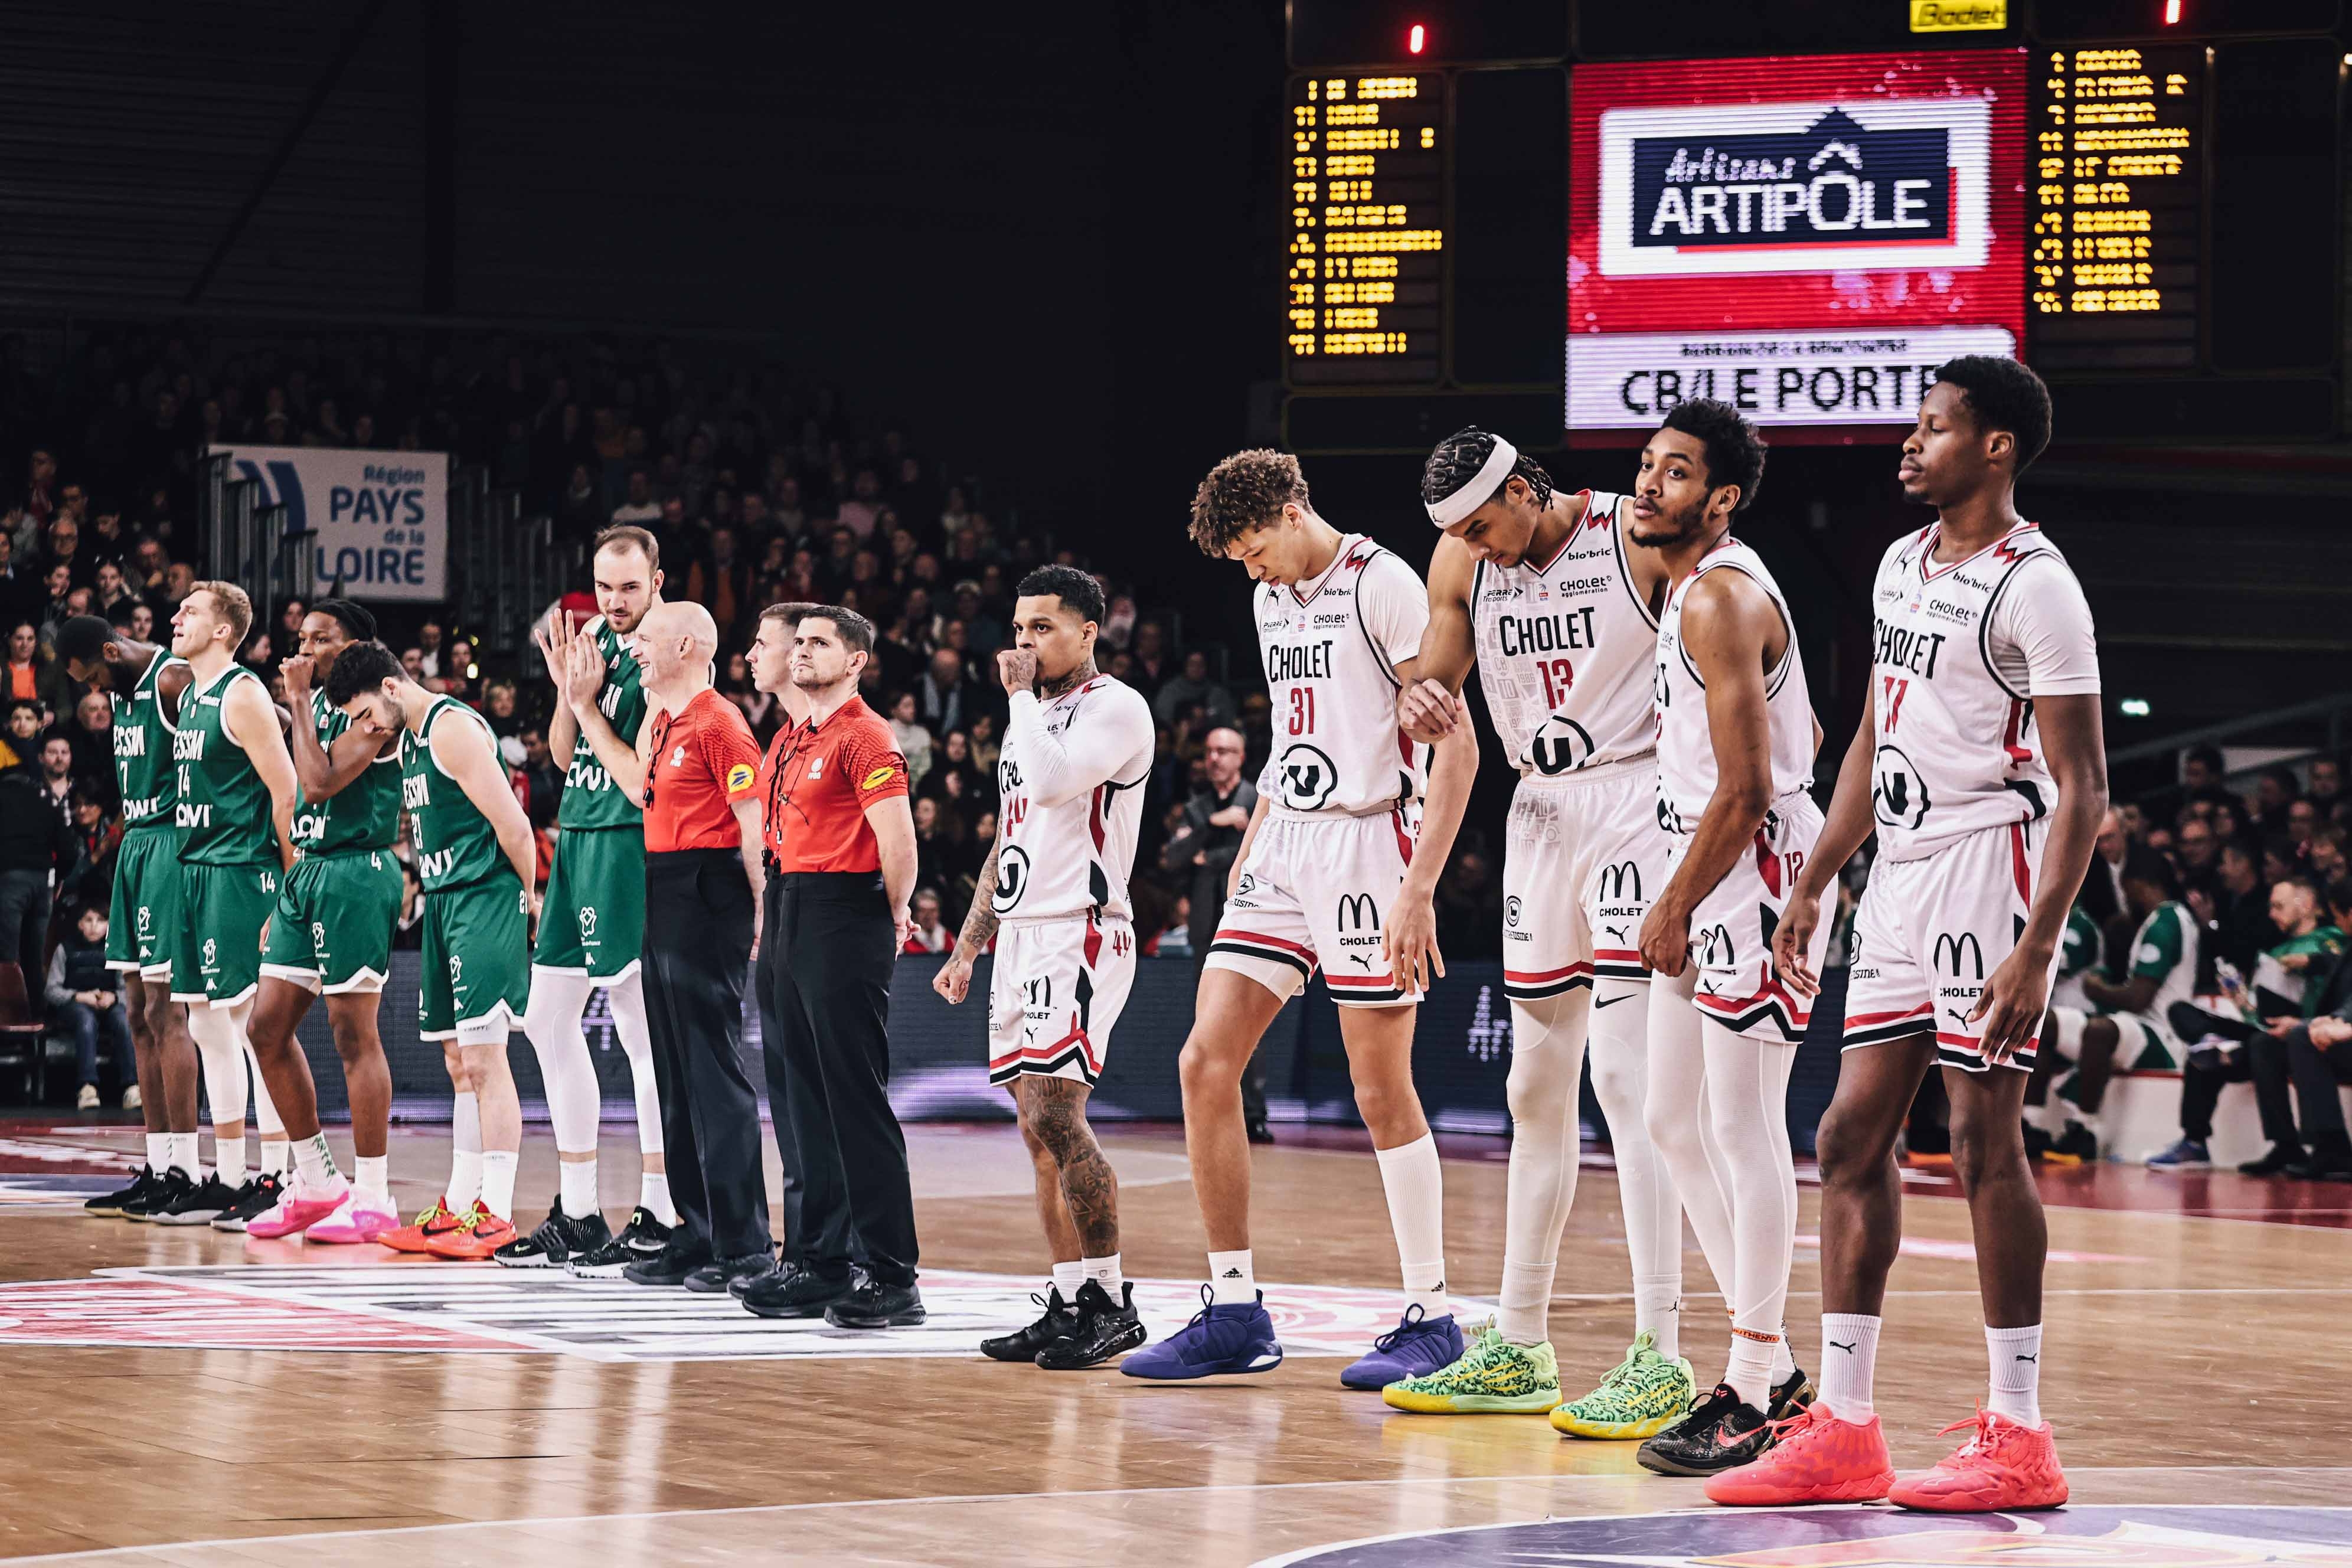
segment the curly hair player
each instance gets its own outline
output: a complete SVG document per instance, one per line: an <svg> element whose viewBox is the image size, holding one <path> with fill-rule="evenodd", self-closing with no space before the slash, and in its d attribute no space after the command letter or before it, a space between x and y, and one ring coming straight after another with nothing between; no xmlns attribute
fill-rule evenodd
<svg viewBox="0 0 2352 1568"><path fill-rule="evenodd" d="M1831 879L1875 828L1882 852L1856 915L1842 1072L1816 1142L1822 1183L1822 1398L1761 1463L1708 1483L1718 1503L1890 1500L1903 1506L1958 1512L2056 1506L2068 1491L2038 1399L2046 1227L2023 1144L2020 1116L2074 892L2082 884L2106 799L2095 639L2086 599L2063 556L2014 507L2015 478L2048 443L2049 394L2032 371L2011 360L1971 355L1941 366L1903 447L1898 473L1906 499L1937 508L1937 521L1888 547L1874 584L1874 663L1860 728L1849 747L1814 860L1798 878L1774 942L1792 991L1813 991L1820 900ZM1928 1472L1896 1479L1873 1403L1873 1374L1886 1282L1900 1237L1900 1184L1892 1148L1922 1079L1939 1062L1950 1103L1954 1168L1970 1208L1990 1369L1990 1394L1964 1446Z"/></svg>
<svg viewBox="0 0 2352 1568"><path fill-rule="evenodd" d="M1191 536L1205 554L1240 562L1256 584L1253 606L1273 705L1274 749L1233 875L1229 900L1202 973L1194 1024L1180 1058L1188 1151L1211 1253L1205 1307L1182 1331L1128 1356L1121 1370L1132 1376L1175 1380L1271 1370L1283 1354L1256 1287L1249 1234L1249 1157L1240 1085L1246 1062L1286 1001L1321 967L1338 1008L1357 1104L1376 1149L1408 1299L1399 1325L1341 1374L1344 1386L1375 1391L1458 1360L1464 1345L1444 1290L1441 1162L1410 1076L1417 1004L1430 969L1444 973L1434 937L1433 888L1451 846L1451 826L1416 843L1425 760L1433 816L1454 824L1477 767L1476 742L1466 721L1456 723L1426 760L1396 723L1396 693L1414 679L1429 609L1422 580L1396 556L1361 534L1343 534L1314 510L1300 467L1290 455L1257 448L1226 458L1202 481L1192 502Z"/></svg>

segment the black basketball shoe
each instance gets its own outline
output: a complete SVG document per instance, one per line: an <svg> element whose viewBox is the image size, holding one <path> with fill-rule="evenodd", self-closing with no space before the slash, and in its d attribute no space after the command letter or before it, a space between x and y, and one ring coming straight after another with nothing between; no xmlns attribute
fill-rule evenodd
<svg viewBox="0 0 2352 1568"><path fill-rule="evenodd" d="M1079 1325L1078 1310L1061 1296L1057 1286L1050 1286L1044 1297L1033 1292L1030 1299L1044 1308L1041 1317L1012 1333L982 1340L980 1347L983 1355L997 1361L1035 1363L1043 1351L1074 1332Z"/></svg>
<svg viewBox="0 0 2352 1568"><path fill-rule="evenodd" d="M649 1211L641 1206L634 1210L626 1226L616 1237L609 1235L601 1244L571 1256L563 1265L577 1278L619 1278L627 1266L658 1257L669 1241L673 1228L659 1222Z"/></svg>
<svg viewBox="0 0 2352 1568"><path fill-rule="evenodd" d="M142 1165L130 1184L117 1190L89 1198L83 1206L84 1212L93 1216L122 1217L126 1205L151 1196L161 1184L161 1180L152 1168Z"/></svg>
<svg viewBox="0 0 2352 1568"><path fill-rule="evenodd" d="M152 1210L147 1216L154 1223L170 1226L205 1226L232 1208L236 1202L240 1192L226 1185L215 1170L205 1175L202 1181L188 1184L176 1198Z"/></svg>
<svg viewBox="0 0 2352 1568"><path fill-rule="evenodd" d="M283 1193L285 1178L278 1173L266 1172L252 1175L237 1192L231 1205L211 1221L213 1228L231 1232L245 1232L250 1222L276 1205Z"/></svg>
<svg viewBox="0 0 2352 1568"><path fill-rule="evenodd" d="M1660 1475L1706 1478L1752 1461L1772 1445L1772 1428L1764 1413L1743 1402L1727 1384L1720 1384L1673 1427L1642 1444L1635 1458L1643 1468Z"/></svg>
<svg viewBox="0 0 2352 1568"><path fill-rule="evenodd" d="M1812 1404L1816 1396L1815 1389L1801 1367L1792 1367L1791 1374L1773 1388L1767 1415L1769 1421L1777 1422L1790 1418Z"/></svg>
<svg viewBox="0 0 2352 1568"><path fill-rule="evenodd" d="M550 1268L565 1266L572 1258L587 1254L613 1240L611 1229L600 1212L576 1217L565 1214L559 1197L552 1205L544 1221L531 1233L495 1249L492 1258L501 1265L517 1268Z"/></svg>
<svg viewBox="0 0 2352 1568"><path fill-rule="evenodd" d="M1078 1370L1097 1365L1143 1344L1148 1333L1132 1302L1133 1282L1124 1283L1120 1300L1115 1304L1098 1281L1090 1279L1081 1286L1075 1304L1077 1324L1066 1336L1043 1347L1035 1356L1035 1365L1045 1370Z"/></svg>
<svg viewBox="0 0 2352 1568"><path fill-rule="evenodd" d="M2097 1138L2082 1123L2070 1121L2062 1135L2053 1142L2045 1158L2053 1163L2079 1164L2097 1163L2101 1157Z"/></svg>
<svg viewBox="0 0 2352 1568"><path fill-rule="evenodd" d="M148 1194L143 1197L127 1201L121 1207L121 1217L141 1222L157 1222L162 1212L196 1189L197 1184L189 1174L174 1167L162 1173Z"/></svg>

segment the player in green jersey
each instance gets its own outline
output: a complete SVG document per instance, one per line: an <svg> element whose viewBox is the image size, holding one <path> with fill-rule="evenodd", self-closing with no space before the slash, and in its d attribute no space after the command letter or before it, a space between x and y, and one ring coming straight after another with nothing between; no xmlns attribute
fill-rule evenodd
<svg viewBox="0 0 2352 1568"><path fill-rule="evenodd" d="M543 1225L497 1258L517 1268L593 1263L606 1274L662 1248L677 1218L667 1181L665 1144L639 962L644 937L646 868L641 807L610 777L562 693L559 676L576 636L591 637L604 668L594 708L625 744L633 744L645 720L646 700L630 644L648 613L661 605L657 544L646 530L624 526L602 533L592 559L599 616L581 629L559 615L535 630L534 638L559 689L547 738L552 753L570 759L558 814L558 834L532 962L531 1005L523 1024L539 1060L559 1154L560 1198ZM643 1171L639 1203L619 1237L613 1237L599 1207L597 1158L601 1090L581 1021L596 986L604 986L614 1035L628 1058L633 1079Z"/></svg>
<svg viewBox="0 0 2352 1568"><path fill-rule="evenodd" d="M281 666L288 705L295 712L291 744L300 791L293 824L298 858L284 880L264 942L259 988L250 1030L257 1062L294 1144L318 1132L316 1085L295 1033L315 994L322 994L345 1079L352 1122L355 1173L346 1208L304 1228L309 1240L343 1245L369 1242L399 1225L388 1188L388 1121L393 1083L378 1029L379 1004L403 895L403 876L394 851L401 806L401 767L397 735L369 740L320 690L345 649L375 637L373 615L346 599L329 598L314 604L298 626L299 652ZM290 1235L279 1212L252 1221L248 1235Z"/></svg>
<svg viewBox="0 0 2352 1568"><path fill-rule="evenodd" d="M130 1186L89 1201L88 1213L139 1218L151 1202L175 1201L198 1184L197 1060L184 1007L171 1000L166 936L177 920L179 880L176 779L171 755L174 719L192 676L185 663L95 616L76 616L61 626L56 644L72 679L111 695L111 742L125 830L117 854L106 966L120 973L131 1028L147 1140L147 1162Z"/></svg>
<svg viewBox="0 0 2352 1568"><path fill-rule="evenodd" d="M288 1153L283 1129L264 1086L252 1092L262 1144L261 1173L247 1181L245 1142L248 1020L258 983L261 932L294 856L291 837L297 778L278 713L258 674L235 660L252 626L252 602L234 583L196 583L173 617L173 653L188 662L193 679L182 699L173 735L183 904L172 952L172 997L186 1003L215 1121L215 1170L187 1201L154 1216L163 1223L208 1223L236 1230L275 1203Z"/></svg>
<svg viewBox="0 0 2352 1568"><path fill-rule="evenodd" d="M452 1223L421 1238L432 1257L478 1260L512 1239L513 1185L520 1136L520 1110L506 1055L509 1034L519 1026L529 995L528 934L537 846L528 819L513 793L486 721L478 712L411 681L380 643L342 649L328 679L326 700L352 720L352 731L370 742L397 738L402 762L402 804L411 816L425 903L420 1036L442 1041L451 1072L477 1099L482 1151L480 1197ZM289 1229L299 1228L343 1200L342 1183L322 1136L296 1145L296 1182L279 1217Z"/></svg>

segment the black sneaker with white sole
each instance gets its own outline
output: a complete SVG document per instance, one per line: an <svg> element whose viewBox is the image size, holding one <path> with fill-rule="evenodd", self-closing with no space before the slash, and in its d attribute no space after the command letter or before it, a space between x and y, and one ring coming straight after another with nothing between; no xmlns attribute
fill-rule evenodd
<svg viewBox="0 0 2352 1568"><path fill-rule="evenodd" d="M156 1222L161 1213L196 1189L197 1182L186 1173L175 1168L169 1168L162 1173L147 1195L126 1201L120 1211L122 1218L140 1222Z"/></svg>
<svg viewBox="0 0 2352 1568"><path fill-rule="evenodd" d="M130 1184L119 1189L89 1198L83 1206L83 1212L93 1216L122 1217L126 1205L152 1196L161 1184L161 1179L152 1167L142 1165Z"/></svg>
<svg viewBox="0 0 2352 1568"><path fill-rule="evenodd" d="M213 1228L228 1232L245 1232L251 1221L278 1205L285 1188L285 1178L278 1173L264 1172L251 1176L237 1192L231 1206L211 1221Z"/></svg>
<svg viewBox="0 0 2352 1568"><path fill-rule="evenodd" d="M1044 1370L1079 1370L1097 1365L1142 1344L1148 1333L1132 1301L1133 1282L1124 1283L1121 1299L1115 1303L1098 1281L1090 1279L1081 1286L1074 1305L1078 1322L1069 1334L1040 1349L1034 1364Z"/></svg>
<svg viewBox="0 0 2352 1568"><path fill-rule="evenodd" d="M532 1232L494 1250L493 1261L510 1268L551 1268L567 1266L574 1258L583 1258L613 1241L613 1234L600 1212L575 1217L565 1213L558 1197L541 1224Z"/></svg>
<svg viewBox="0 0 2352 1568"><path fill-rule="evenodd" d="M658 1221L648 1210L641 1206L635 1209L624 1229L597 1246L567 1258L564 1267L574 1276L584 1278L619 1278L628 1266L658 1257L668 1244L673 1228Z"/></svg>
<svg viewBox="0 0 2352 1568"><path fill-rule="evenodd" d="M180 1226L206 1226L235 1205L239 1194L222 1181L215 1170L186 1186L179 1196L147 1215L154 1224Z"/></svg>

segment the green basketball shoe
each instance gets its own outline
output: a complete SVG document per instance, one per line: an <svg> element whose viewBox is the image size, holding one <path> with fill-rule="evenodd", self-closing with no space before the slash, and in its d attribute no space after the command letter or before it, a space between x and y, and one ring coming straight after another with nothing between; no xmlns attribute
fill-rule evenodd
<svg viewBox="0 0 2352 1568"><path fill-rule="evenodd" d="M1543 1414L1559 1404L1562 1396L1554 1352L1549 1342L1524 1348L1504 1339L1491 1321L1479 1329L1461 1357L1435 1372L1385 1386L1381 1396L1390 1406L1414 1413L1513 1413Z"/></svg>
<svg viewBox="0 0 2352 1568"><path fill-rule="evenodd" d="M1645 1331L1630 1346L1625 1359L1607 1374L1594 1392L1551 1411L1551 1425L1565 1436L1603 1439L1645 1439L1663 1432L1685 1414L1696 1395L1694 1372L1686 1359L1669 1360L1658 1352L1653 1336Z"/></svg>

